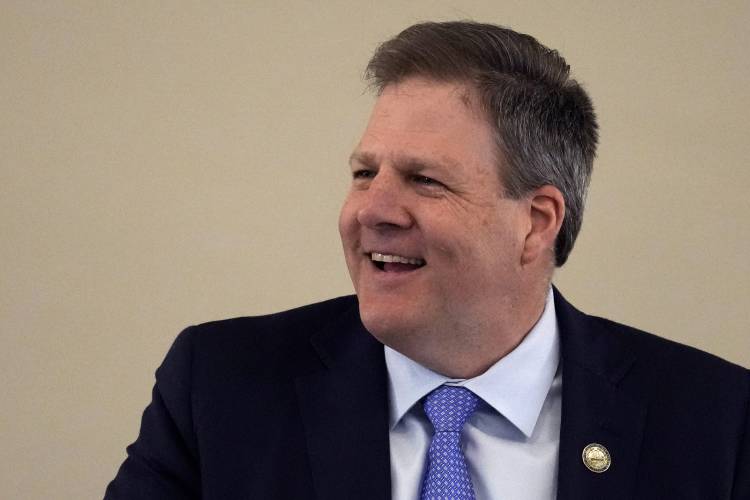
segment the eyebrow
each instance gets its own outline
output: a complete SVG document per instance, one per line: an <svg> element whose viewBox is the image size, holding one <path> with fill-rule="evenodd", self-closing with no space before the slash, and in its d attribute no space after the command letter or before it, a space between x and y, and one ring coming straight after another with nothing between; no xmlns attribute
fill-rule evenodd
<svg viewBox="0 0 750 500"><path fill-rule="evenodd" d="M418 172L424 170L432 168L450 171L457 167L458 163L447 157L442 157L438 161L430 159L420 158L408 155L399 155L393 162L395 167L400 170L410 170ZM373 153L361 151L355 151L350 155L349 162L350 165L355 162L372 167L377 166L379 162L377 156Z"/></svg>

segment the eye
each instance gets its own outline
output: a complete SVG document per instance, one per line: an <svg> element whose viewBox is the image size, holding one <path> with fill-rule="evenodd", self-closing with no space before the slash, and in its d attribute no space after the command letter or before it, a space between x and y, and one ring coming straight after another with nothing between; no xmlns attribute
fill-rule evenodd
<svg viewBox="0 0 750 500"><path fill-rule="evenodd" d="M374 177L375 176L375 172L371 170L365 169L357 169L352 172L352 177L354 180L361 179L370 179Z"/></svg>
<svg viewBox="0 0 750 500"><path fill-rule="evenodd" d="M421 175L412 175L412 181L418 184L426 186L444 186L440 182L432 178Z"/></svg>

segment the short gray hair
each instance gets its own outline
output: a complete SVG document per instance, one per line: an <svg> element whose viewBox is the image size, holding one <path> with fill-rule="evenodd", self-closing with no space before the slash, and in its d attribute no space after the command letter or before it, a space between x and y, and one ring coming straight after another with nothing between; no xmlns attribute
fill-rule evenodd
<svg viewBox="0 0 750 500"><path fill-rule="evenodd" d="M413 25L379 46L368 64L365 75L379 94L387 85L397 83L411 76L422 76L439 81L466 83L477 91L481 105L489 118L495 132L498 148L507 163L507 168L501 168L501 177L507 197L518 198L543 185L553 185L562 192L565 202L565 216L555 243L555 266L562 266L566 261L581 227L586 195L592 170L598 138L598 127L591 99L578 82L570 78L570 69L563 57L556 51L546 47L530 36L499 26L468 21L438 23L430 22Z"/></svg>

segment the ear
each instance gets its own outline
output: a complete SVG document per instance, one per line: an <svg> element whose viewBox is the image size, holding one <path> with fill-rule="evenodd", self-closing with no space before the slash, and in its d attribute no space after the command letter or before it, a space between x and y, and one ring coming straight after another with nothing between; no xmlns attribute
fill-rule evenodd
<svg viewBox="0 0 750 500"><path fill-rule="evenodd" d="M550 185L546 185L532 191L528 194L530 225L525 241L521 261L523 265L527 265L549 255L554 252L555 241L565 214L565 203L563 195L559 189ZM555 256L551 255L553 262Z"/></svg>

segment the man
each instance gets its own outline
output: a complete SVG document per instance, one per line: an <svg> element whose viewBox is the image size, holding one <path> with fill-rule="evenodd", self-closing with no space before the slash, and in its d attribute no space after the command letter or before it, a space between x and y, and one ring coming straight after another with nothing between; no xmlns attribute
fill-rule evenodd
<svg viewBox="0 0 750 500"><path fill-rule="evenodd" d="M588 96L570 76L565 60L530 37L494 25L456 22L415 24L380 47L368 65L368 77L379 93L370 121L351 159L352 185L338 224L356 297L345 297L269 316L220 321L189 328L179 336L159 370L152 403L144 413L140 435L107 492L106 498L416 499L421 498L532 499L746 499L750 498L749 371L697 351L573 309L550 284L554 268L564 264L578 233L597 140L595 115Z"/></svg>

